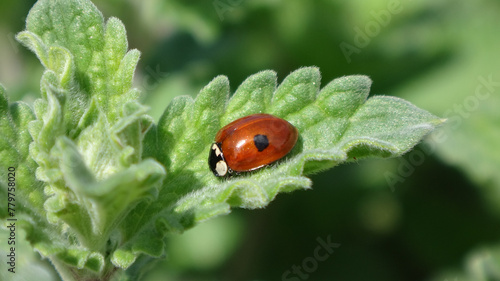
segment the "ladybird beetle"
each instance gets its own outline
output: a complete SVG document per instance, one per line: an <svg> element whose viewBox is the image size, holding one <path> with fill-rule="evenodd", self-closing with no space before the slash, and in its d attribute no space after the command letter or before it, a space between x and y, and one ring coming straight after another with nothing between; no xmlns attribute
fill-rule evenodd
<svg viewBox="0 0 500 281"><path fill-rule="evenodd" d="M216 135L215 140L211 147L208 161L210 168L216 177L222 177L236 173L256 170L265 166L282 158L290 152L295 145L298 137L298 130L287 121L269 114L254 114L236 120L223 127Z"/></svg>

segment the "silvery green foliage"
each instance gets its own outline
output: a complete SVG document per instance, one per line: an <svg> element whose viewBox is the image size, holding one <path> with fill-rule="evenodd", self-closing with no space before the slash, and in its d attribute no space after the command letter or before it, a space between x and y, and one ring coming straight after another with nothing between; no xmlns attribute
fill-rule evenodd
<svg viewBox="0 0 500 281"><path fill-rule="evenodd" d="M126 268L129 276L138 276L141 266L132 266L138 257L145 260L164 255L164 236L172 232L181 232L215 216L229 213L232 207L263 208L280 193L309 188L312 183L305 175L315 173L355 159L371 157L395 157L407 152L443 120L399 98L380 96L367 99L371 83L367 76L349 76L336 79L320 89L320 73L316 67L301 68L289 75L278 85L275 71L263 71L251 76L239 86L231 99L228 79L224 76L217 77L203 88L196 99L183 96L176 98L166 109L157 125L146 113L147 109L137 101L139 92L131 87L133 74L140 55L137 50L128 50L125 28L117 18L111 18L105 22L102 15L89 0L39 0L28 16L26 30L18 34L17 39L35 53L45 68L41 83L41 98L35 101L33 110L24 103L9 104L4 89L0 87L1 169L14 165L19 170L18 198L22 203L22 225L32 246L55 265L65 280L109 279ZM236 118L259 112L270 113L285 119L295 125L300 133L298 143L287 157L263 169L237 177L222 179L214 177L207 166L207 158L211 142L218 129ZM6 196L6 184L2 182L1 196Z"/></svg>

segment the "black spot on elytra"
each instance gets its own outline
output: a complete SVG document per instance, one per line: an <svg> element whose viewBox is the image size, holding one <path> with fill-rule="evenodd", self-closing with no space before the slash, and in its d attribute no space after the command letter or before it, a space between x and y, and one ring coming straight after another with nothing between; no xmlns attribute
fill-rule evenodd
<svg viewBox="0 0 500 281"><path fill-rule="evenodd" d="M256 148L257 148L259 152L261 152L269 146L269 142L267 136L265 135L261 135L259 134L254 136L254 144Z"/></svg>

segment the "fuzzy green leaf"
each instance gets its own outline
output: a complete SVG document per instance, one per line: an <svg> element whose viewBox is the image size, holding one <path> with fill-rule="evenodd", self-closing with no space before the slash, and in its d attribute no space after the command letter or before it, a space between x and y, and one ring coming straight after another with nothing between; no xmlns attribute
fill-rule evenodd
<svg viewBox="0 0 500 281"><path fill-rule="evenodd" d="M273 93L276 87L277 81L276 73L273 71L263 71L251 76L240 85L228 103L224 116L222 118L221 123L227 124L234 120L238 119L239 117L249 115L255 112L267 112L270 104Z"/></svg>
<svg viewBox="0 0 500 281"><path fill-rule="evenodd" d="M144 253L158 257L162 248L161 237L171 231L182 231L193 226L198 222L230 212L231 207L263 208L280 193L311 187L311 182L305 175L329 168L344 162L370 157L395 157L403 154L420 141L422 137L443 121L435 116L398 98L379 96L367 100L371 83L370 79L364 76L350 76L336 79L320 90L320 74L318 68L310 67L300 69L292 73L276 89L276 74L271 71L264 71L249 77L236 91L232 98L228 100L228 86L226 77L217 77L203 89L194 101L188 97L177 97L167 108L159 123L145 138L146 153L164 164L169 174L164 183L157 200L137 207L122 226L122 232L132 234L119 251L129 257ZM218 129L239 117L260 112L269 112L287 120L297 127L300 133L298 144L287 157L264 169L227 179L216 178L209 169L207 162L210 145Z"/></svg>
<svg viewBox="0 0 500 281"><path fill-rule="evenodd" d="M24 103L18 102L10 104L6 95L4 88L0 85L0 168L3 176L0 180L0 200L7 203L7 196L15 198L14 207L15 212L11 215L8 211L7 204L2 204L0 217L4 218L9 215L17 220L16 224L18 228L24 229L27 239L36 247L41 250L49 248L54 249L60 247L49 241L56 228L48 223L45 219L44 203L46 199L43 189L43 183L35 177L36 163L30 157L29 148L32 138L28 130L30 122L33 122L35 115L30 107ZM7 182L8 176L15 180ZM12 174L8 174L9 170Z"/></svg>
<svg viewBox="0 0 500 281"><path fill-rule="evenodd" d="M137 102L139 91L131 88L133 75L140 53L136 50L127 51L128 45L124 26L117 18L111 18L105 23L102 15L89 0L40 0L33 6L27 19L26 30L17 35L17 39L37 55L45 69L41 82L42 98L35 101L34 106L35 115L28 124L24 124L24 132L29 138L25 148L26 157L34 159L32 175L44 184L44 190L38 198L40 218L37 225L27 226L34 230L38 228L47 232L28 233L28 239L41 254L51 258L63 277L74 270L97 279L107 275L112 268L106 253L112 253L122 237L116 232L116 228L133 207L143 201L150 201L158 195L158 189L165 174L163 166L151 159L143 159L142 139L153 124L152 118L146 115L147 108Z"/></svg>
<svg viewBox="0 0 500 281"><path fill-rule="evenodd" d="M29 145L32 139L28 131L28 123L35 119L35 115L27 104L20 102L9 104L8 98L2 85L0 85L0 132L0 168L5 176L0 179L0 199L7 203L7 196L8 188L15 188L10 192L17 195L16 200L19 204L16 205L17 212L23 213L27 213L36 217L41 215L43 208L44 197L41 182L34 177L36 166L35 162L29 157ZM8 214L7 209L7 204L2 204L1 215L2 218ZM7 174L9 171L13 172L14 182L9 184Z"/></svg>

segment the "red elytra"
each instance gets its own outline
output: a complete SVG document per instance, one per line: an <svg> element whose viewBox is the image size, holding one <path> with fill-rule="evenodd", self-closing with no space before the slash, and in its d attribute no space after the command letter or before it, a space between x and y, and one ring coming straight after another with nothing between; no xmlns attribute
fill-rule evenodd
<svg viewBox="0 0 500 281"><path fill-rule="evenodd" d="M220 129L215 138L215 142L212 148L209 158L209 163L210 167L216 176L224 176L233 172L244 172L258 169L282 158L290 152L295 145L298 137L298 130L287 121L269 114L254 114L236 120Z"/></svg>

